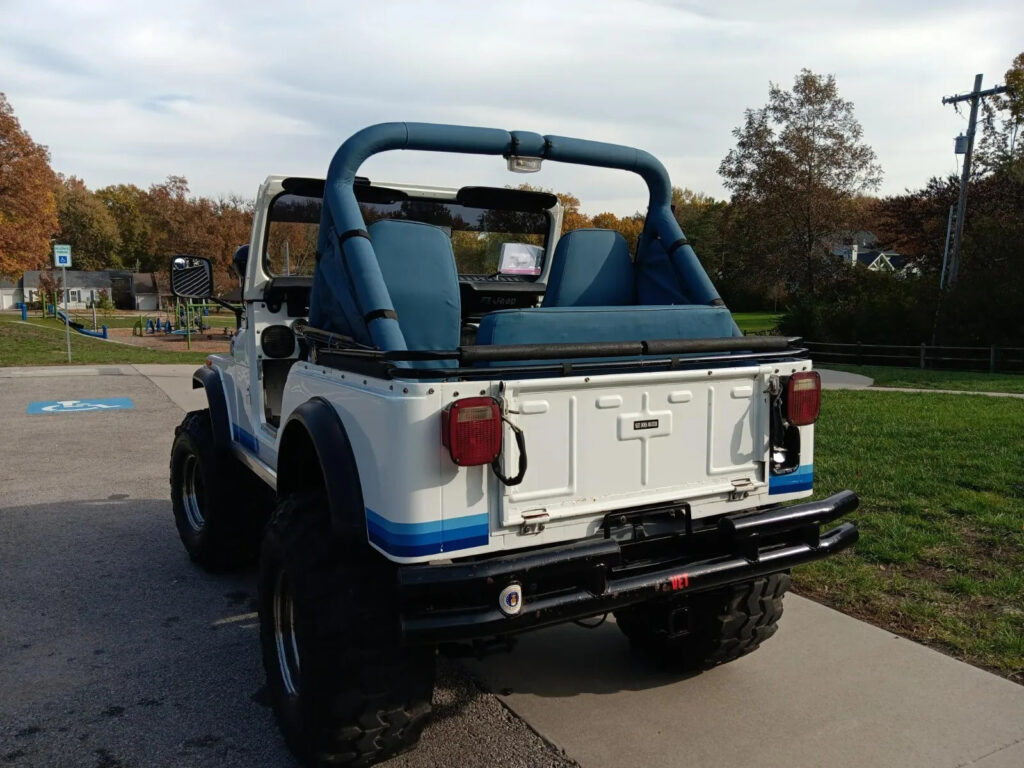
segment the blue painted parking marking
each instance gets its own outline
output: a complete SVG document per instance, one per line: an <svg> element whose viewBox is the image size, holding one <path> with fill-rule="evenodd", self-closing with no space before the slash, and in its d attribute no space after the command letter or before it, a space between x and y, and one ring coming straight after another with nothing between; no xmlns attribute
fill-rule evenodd
<svg viewBox="0 0 1024 768"><path fill-rule="evenodd" d="M27 409L27 414L62 413L71 413L122 410L129 410L134 409L133 401L125 396L118 398L93 398L80 400L76 399L57 401L44 401L30 402Z"/></svg>

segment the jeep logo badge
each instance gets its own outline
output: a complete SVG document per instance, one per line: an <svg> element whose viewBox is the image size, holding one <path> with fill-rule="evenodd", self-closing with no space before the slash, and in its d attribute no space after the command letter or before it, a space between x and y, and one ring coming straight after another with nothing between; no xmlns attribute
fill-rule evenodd
<svg viewBox="0 0 1024 768"><path fill-rule="evenodd" d="M522 587L518 584L511 584L502 590L499 596L499 608L505 615L510 616L516 615L521 611L522 605Z"/></svg>
<svg viewBox="0 0 1024 768"><path fill-rule="evenodd" d="M655 429L659 427L659 419L648 419L646 420L637 420L633 422L633 426L634 430L638 430Z"/></svg>

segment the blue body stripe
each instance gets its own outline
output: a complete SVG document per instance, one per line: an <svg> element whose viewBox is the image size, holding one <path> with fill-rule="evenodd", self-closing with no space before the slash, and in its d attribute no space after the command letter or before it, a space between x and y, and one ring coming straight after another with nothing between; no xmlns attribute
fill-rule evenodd
<svg viewBox="0 0 1024 768"><path fill-rule="evenodd" d="M769 495L793 493L813 489L813 465L803 465L791 473L783 475L770 475L769 484Z"/></svg>
<svg viewBox="0 0 1024 768"><path fill-rule="evenodd" d="M235 424L233 427L233 439L254 454L258 455L259 451L259 444L255 436L249 433Z"/></svg>
<svg viewBox="0 0 1024 768"><path fill-rule="evenodd" d="M369 540L388 553L403 557L412 557L433 554L486 545L489 540L489 526L487 513L461 517L450 520L415 523L398 523L386 519L367 507L366 516Z"/></svg>

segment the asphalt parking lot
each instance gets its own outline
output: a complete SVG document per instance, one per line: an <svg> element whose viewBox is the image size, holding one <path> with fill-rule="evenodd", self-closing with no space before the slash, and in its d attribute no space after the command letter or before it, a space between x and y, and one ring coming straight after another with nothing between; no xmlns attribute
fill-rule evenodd
<svg viewBox="0 0 1024 768"><path fill-rule="evenodd" d="M0 409L6 427L0 481L0 765L123 768L130 766L293 766L265 700L255 616L255 572L213 577L190 565L174 530L167 486L169 446L184 409L196 403L188 386L190 371L148 367L152 380L128 366L109 366L61 376L61 368L22 376L0 368ZM493 696L483 694L459 665L441 658L434 719L417 751L390 761L387 766L572 766ZM133 409L27 414L28 403L101 398L131 398Z"/></svg>
<svg viewBox="0 0 1024 768"><path fill-rule="evenodd" d="M168 454L174 428L186 409L201 404L182 367L114 366L101 369L0 370L0 410L5 428L0 481L0 766L293 766L266 705L254 613L255 575L210 576L190 565L173 529L167 483ZM792 595L778 636L752 656L685 681L667 677L634 658L611 621L595 631L569 625L524 636L514 653L466 663L440 659L434 719L417 751L386 764L394 766L740 766L912 766L1018 768L1024 764L1024 688ZM73 404L30 415L30 402L70 402L94 398L129 398L134 408L78 412Z"/></svg>

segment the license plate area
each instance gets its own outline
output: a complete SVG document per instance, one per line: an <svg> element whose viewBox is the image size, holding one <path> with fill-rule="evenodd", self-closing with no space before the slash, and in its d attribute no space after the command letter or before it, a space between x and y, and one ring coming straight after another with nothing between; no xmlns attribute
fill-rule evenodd
<svg viewBox="0 0 1024 768"><path fill-rule="evenodd" d="M739 487L754 493L764 486L764 464L767 454L767 371L754 367L721 371L692 371L623 376L509 382L505 395L510 418L524 431L530 465L522 484L503 489L500 512L503 526L520 525L526 515L547 514L548 520L721 494L726 498ZM518 459L507 431L503 458L507 471L513 471Z"/></svg>

